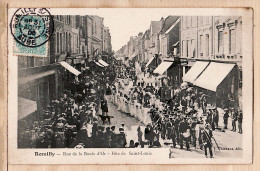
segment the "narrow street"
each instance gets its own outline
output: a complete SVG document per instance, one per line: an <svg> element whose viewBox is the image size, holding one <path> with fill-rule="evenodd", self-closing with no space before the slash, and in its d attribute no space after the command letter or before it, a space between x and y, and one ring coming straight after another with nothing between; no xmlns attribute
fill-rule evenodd
<svg viewBox="0 0 260 171"><path fill-rule="evenodd" d="M109 126L115 125L113 126L120 127L121 127L121 124L124 123L126 128L129 129L131 129L132 126L144 126L144 124L140 121L133 117L126 114L122 112L117 110L117 106L116 106L110 102L108 102L108 106L109 114L110 116L114 116L115 117L111 119L111 125Z"/></svg>
<svg viewBox="0 0 260 171"><path fill-rule="evenodd" d="M242 135L235 132L230 131L231 127L231 119L229 119L228 129L223 132L219 130L213 131L213 135L220 149L219 150L214 140L213 145L213 150L214 158L227 157L241 157L243 152L242 147ZM126 141L127 139L127 147L129 144L130 140L138 141L137 130L138 126L141 126L142 133L144 133L145 125L141 121L118 110L116 106L110 102L108 102L109 115L114 116L114 117L111 121L111 125L106 124L105 126L113 126L120 127L123 122L125 125ZM205 158L204 151L200 149L198 143L196 148L192 147L190 151L187 151L184 145L184 149L180 149L178 144L176 149L172 147L171 140L167 140L160 139L161 145L165 148L169 148L172 153L172 158L188 158L190 157ZM220 127L223 127L223 118L221 110L220 112L221 114L219 123ZM145 148L148 148L148 145L145 145Z"/></svg>

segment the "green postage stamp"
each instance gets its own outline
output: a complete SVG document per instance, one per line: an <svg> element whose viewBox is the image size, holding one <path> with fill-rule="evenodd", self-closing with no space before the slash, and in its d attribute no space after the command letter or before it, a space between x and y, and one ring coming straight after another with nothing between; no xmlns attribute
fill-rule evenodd
<svg viewBox="0 0 260 171"><path fill-rule="evenodd" d="M46 8L19 8L13 16L10 24L11 32L15 40L14 43L13 54L18 55L25 56L46 57L48 52L48 43L53 31L53 22L52 17L49 12Z"/></svg>

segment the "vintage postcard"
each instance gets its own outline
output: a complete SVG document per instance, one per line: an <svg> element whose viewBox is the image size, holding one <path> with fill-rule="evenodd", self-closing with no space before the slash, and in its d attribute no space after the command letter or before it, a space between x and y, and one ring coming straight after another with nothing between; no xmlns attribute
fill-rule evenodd
<svg viewBox="0 0 260 171"><path fill-rule="evenodd" d="M16 8L9 8L8 13L8 163L13 164L248 164L252 163L253 91L253 10L244 8L214 8L210 9L152 8Z"/></svg>

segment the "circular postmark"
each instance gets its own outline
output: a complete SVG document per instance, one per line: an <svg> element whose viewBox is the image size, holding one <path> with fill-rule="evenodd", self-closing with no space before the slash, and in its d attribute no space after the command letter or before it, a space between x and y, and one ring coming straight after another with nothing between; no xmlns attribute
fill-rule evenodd
<svg viewBox="0 0 260 171"><path fill-rule="evenodd" d="M19 8L14 14L11 21L10 25L11 33L16 41L20 44L27 47L38 47L44 44L49 40L52 35L54 28L54 24L53 19L49 12L46 8Z"/></svg>

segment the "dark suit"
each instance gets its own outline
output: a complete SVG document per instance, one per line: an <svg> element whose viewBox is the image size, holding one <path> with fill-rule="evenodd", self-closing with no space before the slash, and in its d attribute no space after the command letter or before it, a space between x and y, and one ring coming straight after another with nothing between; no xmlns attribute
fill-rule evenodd
<svg viewBox="0 0 260 171"><path fill-rule="evenodd" d="M203 131L202 139L204 144L205 156L207 156L207 148L208 148L210 153L210 157L213 157L212 148L212 140L211 142L212 135L212 131L208 129Z"/></svg>

